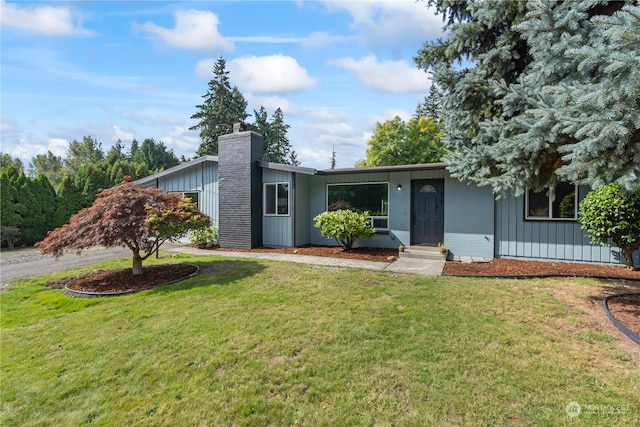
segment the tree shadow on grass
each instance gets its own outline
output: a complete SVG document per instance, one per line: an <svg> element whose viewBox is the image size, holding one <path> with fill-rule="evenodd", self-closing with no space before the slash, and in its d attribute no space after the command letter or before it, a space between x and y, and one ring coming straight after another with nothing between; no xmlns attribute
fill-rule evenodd
<svg viewBox="0 0 640 427"><path fill-rule="evenodd" d="M157 286L147 290L150 293L167 293L191 289L204 286L224 286L231 285L244 278L261 273L265 269L264 265L252 260L223 260L212 262L190 262L190 264L196 265L200 268L198 274L175 283Z"/></svg>

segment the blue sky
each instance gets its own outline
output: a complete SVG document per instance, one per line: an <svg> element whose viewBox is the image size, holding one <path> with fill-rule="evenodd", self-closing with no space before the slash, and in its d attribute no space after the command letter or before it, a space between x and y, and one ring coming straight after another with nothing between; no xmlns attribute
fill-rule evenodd
<svg viewBox="0 0 640 427"><path fill-rule="evenodd" d="M417 68L412 59L425 41L442 37L442 21L421 2L412 1L230 1L226 2L112 1L9 2L1 0L1 150L27 163L35 154L50 152L64 156L69 142L89 135L100 141L105 152L120 138L128 149L131 140L151 137L163 142L179 156L193 157L200 143L199 133L187 129L196 123L190 119L206 91L213 64L218 57L225 57L232 84L237 86L249 103L248 113L263 105L270 114L280 106L290 127L288 136L303 166L322 169L329 168L332 150L335 146L338 167L352 167L357 159L364 158L367 144L376 123L398 116L408 120L429 91L429 75Z"/></svg>

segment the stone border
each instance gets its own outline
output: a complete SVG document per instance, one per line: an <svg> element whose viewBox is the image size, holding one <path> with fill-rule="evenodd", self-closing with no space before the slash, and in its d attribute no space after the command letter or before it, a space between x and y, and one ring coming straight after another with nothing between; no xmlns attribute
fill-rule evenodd
<svg viewBox="0 0 640 427"><path fill-rule="evenodd" d="M70 280L64 287L64 289L70 296L86 298L108 297L125 295L134 293L176 283L198 275L200 271L200 269L197 265L193 264L183 264L186 265L190 265L195 267L196 271L182 278L172 281L156 285L143 288L126 291L116 292L91 292L79 291L71 289L67 286L75 279Z"/></svg>

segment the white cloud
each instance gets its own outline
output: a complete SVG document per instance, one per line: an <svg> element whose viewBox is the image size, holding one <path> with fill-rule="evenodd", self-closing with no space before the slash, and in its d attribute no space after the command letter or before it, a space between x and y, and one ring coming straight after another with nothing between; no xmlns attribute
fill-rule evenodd
<svg viewBox="0 0 640 427"><path fill-rule="evenodd" d="M62 157L66 156L69 145L68 141L64 139L60 138L51 138L49 143L48 150L52 152L54 155Z"/></svg>
<svg viewBox="0 0 640 427"><path fill-rule="evenodd" d="M133 132L129 132L125 131L118 126L114 124L112 125L113 131L113 140L130 141L134 139L135 135Z"/></svg>
<svg viewBox="0 0 640 427"><path fill-rule="evenodd" d="M302 46L306 47L317 48L323 48L328 46L334 43L340 42L340 43L352 41L354 37L348 36L338 36L332 35L327 32L313 32L302 42Z"/></svg>
<svg viewBox="0 0 640 427"><path fill-rule="evenodd" d="M258 110L262 106L264 106L270 116L277 108L281 108L285 116L295 115L297 111L296 107L291 104L288 99L279 96L269 95L256 95L249 92L245 97L248 103L248 110L253 114L252 109ZM248 120L252 122L252 119Z"/></svg>
<svg viewBox="0 0 640 427"><path fill-rule="evenodd" d="M134 27L155 37L161 42L171 47L196 50L205 52L230 51L234 48L233 43L221 35L218 30L219 20L217 15L208 11L188 10L190 11L178 11L175 15L175 27L172 29L167 29L150 22Z"/></svg>
<svg viewBox="0 0 640 427"><path fill-rule="evenodd" d="M228 69L234 81L240 89L257 93L282 93L303 91L314 88L317 83L316 79L309 76L304 68L292 57L279 54L266 56L245 56L228 61Z"/></svg>
<svg viewBox="0 0 640 427"><path fill-rule="evenodd" d="M282 55L271 55L269 56L245 56L228 61L226 66L233 84L238 86L241 92L246 96L251 96L247 92L258 94L270 94L296 92L312 89L317 85L317 80L309 76L304 68L300 66L293 57ZM205 80L210 80L213 76L212 71L217 59L207 58L198 62L194 71L195 75Z"/></svg>
<svg viewBox="0 0 640 427"><path fill-rule="evenodd" d="M302 118L292 127L290 139L303 166L312 167L319 169L328 169L331 163L332 151L336 151L337 168L353 167L356 160L364 157L367 145L367 124L350 116L342 111L323 108L308 109Z"/></svg>
<svg viewBox="0 0 640 427"><path fill-rule="evenodd" d="M377 62L376 57L371 54L358 60L351 58L343 58L331 61L332 64L346 69L352 73L370 89L386 93L401 94L403 93L426 92L430 85L430 80L427 74L423 71L416 68L404 60Z"/></svg>
<svg viewBox="0 0 640 427"><path fill-rule="evenodd" d="M326 7L331 11L346 11L350 13L353 19L349 29L355 32L359 44L375 51L385 48L395 51L400 51L408 45L414 50L414 44L434 39L443 35L443 23L441 17L435 15L434 11L426 7L426 3L412 0L399 0L395 1L347 1L343 2L325 1Z"/></svg>
<svg viewBox="0 0 640 427"><path fill-rule="evenodd" d="M201 140L197 131L190 131L186 125L184 126L174 126L163 131L163 135L160 139L169 149L173 149L177 157L184 156L188 158L193 156L200 146Z"/></svg>
<svg viewBox="0 0 640 427"><path fill-rule="evenodd" d="M49 6L21 7L14 3L9 4L2 0L0 4L0 21L3 26L11 27L36 33L48 36L67 36L78 34L87 33L79 27L74 26L71 10L67 7L57 6Z"/></svg>

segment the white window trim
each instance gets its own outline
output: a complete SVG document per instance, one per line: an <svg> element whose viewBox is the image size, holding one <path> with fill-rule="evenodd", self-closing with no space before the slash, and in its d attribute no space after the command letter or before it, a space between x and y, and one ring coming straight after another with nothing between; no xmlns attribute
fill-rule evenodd
<svg viewBox="0 0 640 427"><path fill-rule="evenodd" d="M374 223L374 219L387 219L387 228L378 228L374 227L376 231L385 232L389 231L390 217L389 212L390 188L389 181L367 181L365 182L360 182L338 183L330 183L326 184L325 201L325 210L328 211L328 190L330 186L352 186L356 185L377 184L387 184L387 207L386 205L387 212L387 216L377 216L371 215L367 217L371 222L372 227Z"/></svg>
<svg viewBox="0 0 640 427"><path fill-rule="evenodd" d="M574 184L574 216L569 218L556 218L552 217L553 213L553 203L554 201L552 197L548 197L549 204L548 211L550 215L546 217L534 216L529 216L529 193L530 189L528 187L525 192L525 220L536 221L565 221L574 222L578 220L578 185ZM555 198L555 193L553 195Z"/></svg>
<svg viewBox="0 0 640 427"><path fill-rule="evenodd" d="M291 186L290 182L264 182L263 185L263 216L268 217L289 217L291 214L291 194L290 190ZM287 185L287 214L278 214L278 190L278 185ZM275 213L267 213L266 209L267 205L267 194L266 187L272 185L276 187L275 196Z"/></svg>

